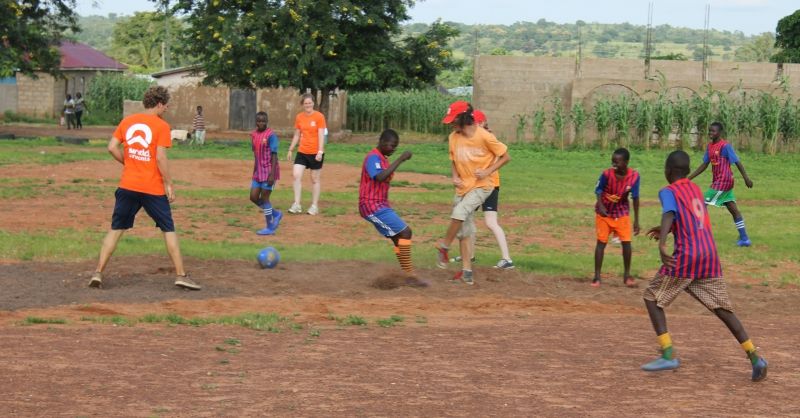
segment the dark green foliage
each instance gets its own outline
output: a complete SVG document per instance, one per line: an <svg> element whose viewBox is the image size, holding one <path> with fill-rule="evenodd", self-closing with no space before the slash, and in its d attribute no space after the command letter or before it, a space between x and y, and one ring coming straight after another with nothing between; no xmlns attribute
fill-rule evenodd
<svg viewBox="0 0 800 418"><path fill-rule="evenodd" d="M54 74L58 74L61 58L58 48L66 30L76 32L80 30L77 24L77 16L74 12L76 0L5 0L0 3L0 77L13 76L16 70L32 76L36 70Z"/></svg>

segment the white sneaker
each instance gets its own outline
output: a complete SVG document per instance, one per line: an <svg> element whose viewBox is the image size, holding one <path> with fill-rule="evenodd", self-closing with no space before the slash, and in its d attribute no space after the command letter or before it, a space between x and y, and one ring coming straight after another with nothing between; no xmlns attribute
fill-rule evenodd
<svg viewBox="0 0 800 418"><path fill-rule="evenodd" d="M319 214L319 210L317 206L315 205L311 205L308 210L307 213L307 214L311 215L315 215Z"/></svg>
<svg viewBox="0 0 800 418"><path fill-rule="evenodd" d="M302 208L300 204L296 203L293 203L291 207L288 210L288 212L293 214L297 214L302 212Z"/></svg>

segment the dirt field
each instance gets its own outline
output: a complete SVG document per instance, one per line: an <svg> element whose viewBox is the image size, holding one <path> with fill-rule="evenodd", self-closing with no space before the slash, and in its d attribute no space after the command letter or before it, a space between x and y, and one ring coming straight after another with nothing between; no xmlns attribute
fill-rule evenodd
<svg viewBox="0 0 800 418"><path fill-rule="evenodd" d="M800 416L795 395L800 391L800 365L793 360L800 342L798 330L800 290L790 286L784 288L753 286L734 265L727 269L733 300L753 339L771 364L767 381L751 384L749 362L720 322L689 297L682 297L667 312L682 368L675 372L644 374L638 366L656 355L656 341L641 300L641 289L628 289L609 279L599 291L579 279L547 277L532 273L478 269L473 287L448 282L449 271L421 268L421 275L432 283L428 289L375 287L376 279L393 274L396 265L350 261L313 263L283 261L275 270L260 270L254 262L186 259L188 268L205 287L198 293L172 287L173 273L165 253L149 257L113 257L104 289L86 288L95 259L73 263L1 261L0 272L0 416L242 417L247 416L733 416ZM111 194L67 195L58 199L58 207L42 197L0 200L0 232L45 231L60 228L106 230L113 202ZM273 312L289 317L300 329L286 328L277 333L234 326L143 324L119 326L85 321L85 317L116 316L136 319L148 314L177 314L186 318L230 316L250 312ZM51 178L56 185L114 183L120 166L108 160L41 167L24 165L0 167L0 178ZM322 243L342 244L356 240L386 244L354 215L331 216L283 224L280 238L290 244L314 230ZM238 187L249 168L239 163L219 160L179 160L172 166L181 190ZM176 209L177 225L198 224L201 231L190 239L213 239L231 228L223 223L192 219L190 211ZM344 190L353 186L357 168L331 165L326 167L326 190ZM334 319L355 314L367 320L367 326L343 326ZM28 317L66 319L66 324L23 325ZM446 181L438 176L404 175L411 183ZM572 237L577 250L591 250L592 238ZM386 329L375 322L395 314L404 320ZM157 232L143 227L130 232L142 237L157 236ZM250 233L237 240L256 243L261 239ZM503 222L525 222L510 217Z"/></svg>

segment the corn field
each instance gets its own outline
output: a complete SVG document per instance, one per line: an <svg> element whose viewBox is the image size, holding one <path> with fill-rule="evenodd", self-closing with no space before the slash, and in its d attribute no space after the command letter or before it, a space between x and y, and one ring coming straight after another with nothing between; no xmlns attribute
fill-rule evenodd
<svg viewBox="0 0 800 418"><path fill-rule="evenodd" d="M434 90L413 90L411 91L362 92L355 92L348 95L347 114L347 128L354 131L367 132L379 132L386 128L430 134L446 134L450 133L450 128L441 122L449 106L453 101L460 100L470 101L471 97L460 97L440 93Z"/></svg>
<svg viewBox="0 0 800 418"><path fill-rule="evenodd" d="M734 143L737 149L762 151L769 154L800 151L800 102L787 93L775 94L739 89L724 91L713 90L709 84L701 93L685 97L655 91L644 97L628 94L612 97L599 97L591 107L579 102L569 105L557 97L545 98L547 106L541 104L532 111L512 115L514 134L518 143L531 139L535 142L557 146L587 146L593 144L602 148L625 146L644 148L686 148L705 149L708 127L714 120L724 124L726 139ZM354 93L348 96L348 127L356 131L379 131L387 127L424 133L448 133L449 129L440 122L449 103L460 98L431 91L393 92L380 93Z"/></svg>
<svg viewBox="0 0 800 418"><path fill-rule="evenodd" d="M703 149L706 143L708 127L714 121L720 121L725 127L725 137L740 149L753 149L759 143L762 152L773 154L782 151L800 151L800 102L787 95L779 95L759 92L749 94L742 91L708 91L703 94L685 98L680 96L672 97L662 93L653 98L640 98L623 95L616 98L599 98L589 113L589 122L595 129L597 142L600 147L633 145L645 148L656 146L662 148L679 148L692 147ZM584 129L586 111L573 105L573 112L578 111L579 115L569 115L573 125L577 119L581 124L573 126L577 134ZM584 138L575 138L577 142L584 143ZM613 138L613 145L608 141Z"/></svg>
<svg viewBox="0 0 800 418"><path fill-rule="evenodd" d="M141 100L146 90L153 83L145 79L118 74L100 74L92 79L88 86L85 97L87 105L90 110L89 116L94 123L117 124L123 118L123 100Z"/></svg>

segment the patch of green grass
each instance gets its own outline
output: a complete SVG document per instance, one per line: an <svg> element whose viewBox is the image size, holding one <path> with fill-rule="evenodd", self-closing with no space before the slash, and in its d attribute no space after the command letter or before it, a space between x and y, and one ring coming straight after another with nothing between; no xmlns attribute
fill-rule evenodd
<svg viewBox="0 0 800 418"><path fill-rule="evenodd" d="M345 317L338 317L331 314L329 318L336 321L338 325L343 326L365 326L369 323L362 317L357 315L350 314Z"/></svg>
<svg viewBox="0 0 800 418"><path fill-rule="evenodd" d="M98 323L109 323L132 326L138 323L179 325L198 326L203 326L211 324L240 326L251 329L277 333L286 328L296 329L292 320L274 313L247 313L229 316L188 318L172 313L166 315L154 314L147 314L139 318L128 318L120 316L108 316L82 317L81 320ZM225 342L231 345L240 344L239 340L230 339Z"/></svg>
<svg viewBox="0 0 800 418"><path fill-rule="evenodd" d="M101 324L111 324L121 326L134 326L137 322L137 320L118 315L112 316L87 316L81 317L81 321L91 322Z"/></svg>
<svg viewBox="0 0 800 418"><path fill-rule="evenodd" d="M796 286L794 287L800 286L800 275L793 273L784 273L779 280L779 286L781 287L792 286Z"/></svg>
<svg viewBox="0 0 800 418"><path fill-rule="evenodd" d="M29 316L24 319L23 324L24 325L48 324L66 324L68 320L61 318L45 318Z"/></svg>
<svg viewBox="0 0 800 418"><path fill-rule="evenodd" d="M395 326L396 324L404 321L404 317L396 315L393 315L388 318L383 319L379 319L375 322L381 327L382 327L386 328Z"/></svg>

